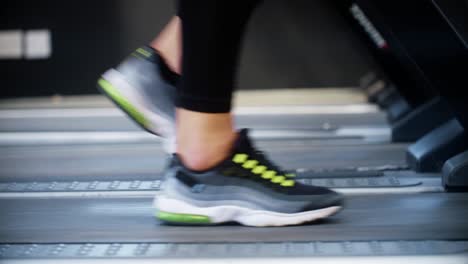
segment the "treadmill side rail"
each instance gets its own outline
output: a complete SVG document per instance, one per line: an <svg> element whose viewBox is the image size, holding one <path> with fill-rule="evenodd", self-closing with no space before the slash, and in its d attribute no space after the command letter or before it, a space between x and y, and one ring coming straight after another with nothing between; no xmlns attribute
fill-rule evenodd
<svg viewBox="0 0 468 264"><path fill-rule="evenodd" d="M411 142L419 139L427 133L453 118L454 116L449 106L443 99L436 97L428 102L411 111L411 112L395 122L392 126L392 142Z"/></svg>
<svg viewBox="0 0 468 264"><path fill-rule="evenodd" d="M418 172L436 172L441 170L444 163L447 160L451 157L466 150L468 145L468 141L466 138L463 128L456 119L452 119L434 130L427 134L415 143L409 146L406 154L408 166Z"/></svg>
<svg viewBox="0 0 468 264"><path fill-rule="evenodd" d="M446 161L444 165L442 170L443 174L443 185L449 190L454 190L461 189L466 190L468 187L468 150L453 157Z"/></svg>
<svg viewBox="0 0 468 264"><path fill-rule="evenodd" d="M407 102L402 96L399 96L388 106L387 111L388 119L391 123L396 122L412 111L411 107Z"/></svg>

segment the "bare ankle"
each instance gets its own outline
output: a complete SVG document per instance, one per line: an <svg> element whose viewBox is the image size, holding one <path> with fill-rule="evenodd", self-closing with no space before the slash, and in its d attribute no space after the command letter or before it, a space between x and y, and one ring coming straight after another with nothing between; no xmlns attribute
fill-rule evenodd
<svg viewBox="0 0 468 264"><path fill-rule="evenodd" d="M183 109L177 109L177 152L185 166L193 170L199 171L209 169L223 161L230 153L234 143L237 138L237 134L233 128L232 116L228 113L224 114L211 114L194 112Z"/></svg>
<svg viewBox="0 0 468 264"><path fill-rule="evenodd" d="M184 166L192 170L197 171L203 171L212 168L218 164L225 159L225 155L219 155L207 154L200 151L186 151L184 152L178 152L178 154L181 159Z"/></svg>
<svg viewBox="0 0 468 264"><path fill-rule="evenodd" d="M176 73L181 74L182 43L181 28L181 23L179 18L175 15L162 31L150 44L154 49L158 51L170 69Z"/></svg>
<svg viewBox="0 0 468 264"><path fill-rule="evenodd" d="M213 139L208 142L203 143L203 141L192 141L196 144L178 144L178 148L177 152L182 161L187 168L198 171L206 170L211 168L215 166L227 158L230 154L233 146L237 136L234 132L232 134L221 137L217 140Z"/></svg>

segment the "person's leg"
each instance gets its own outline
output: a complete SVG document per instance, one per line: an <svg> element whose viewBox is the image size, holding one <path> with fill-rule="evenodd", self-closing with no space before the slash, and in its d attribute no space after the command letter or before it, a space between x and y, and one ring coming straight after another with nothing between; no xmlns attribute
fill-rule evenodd
<svg viewBox="0 0 468 264"><path fill-rule="evenodd" d="M294 174L287 173L273 163L260 151L256 150L245 128L235 133L231 113L231 100L240 42L249 15L255 5L254 1L227 1L209 0L203 1L183 0L180 6L180 14L183 24L183 76L176 91L174 73L170 71L157 51L149 46L139 48L117 67L106 72L99 81L100 88L136 121L151 132L167 137L174 136L173 123L176 115L179 141L178 153L172 155L170 162L166 168L162 189L155 197L154 206L157 210L156 217L167 222L198 224L227 222L232 221L251 226L279 226L297 224L327 217L339 211L342 206L342 196L326 188L306 185L294 180ZM175 115L175 100L179 109Z"/></svg>
<svg viewBox="0 0 468 264"><path fill-rule="evenodd" d="M339 211L342 206L342 196L326 188L305 185L294 180L295 175L284 171L273 163L260 151L256 150L248 135L248 130L234 131L233 119L231 113L231 101L241 40L248 18L257 2L251 1L229 1L207 0L203 1L181 0L179 14L182 20L183 50L182 76L178 86L176 118L177 132L177 150L165 172L165 180L160 193L155 197L154 205L157 210L156 217L168 222L197 224L220 223L232 221L251 226L279 226L297 224L327 217Z"/></svg>
<svg viewBox="0 0 468 264"><path fill-rule="evenodd" d="M176 116L177 138L177 152L187 167L195 170L205 170L225 159L231 151L236 135L232 114L230 112L232 95L241 42L248 19L258 1L183 1L179 5L179 14L182 20L183 44L182 75L178 93Z"/></svg>
<svg viewBox="0 0 468 264"><path fill-rule="evenodd" d="M181 73L182 46L181 22L179 16L174 16L158 35L150 44L150 46L157 50L164 59L167 64L172 71L179 74Z"/></svg>

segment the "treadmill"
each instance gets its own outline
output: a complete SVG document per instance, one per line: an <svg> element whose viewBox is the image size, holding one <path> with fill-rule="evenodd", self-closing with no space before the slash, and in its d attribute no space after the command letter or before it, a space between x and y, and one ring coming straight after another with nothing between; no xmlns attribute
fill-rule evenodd
<svg viewBox="0 0 468 264"><path fill-rule="evenodd" d="M105 183L93 181L84 183L77 181L64 184L56 182L55 186L41 186L42 182L30 183L26 186L5 186L11 191L1 192L0 243L0 259L2 263L70 262L93 263L128 261L145 263L156 261L168 263L188 261L223 262L227 263L242 262L272 262L287 261L299 263L329 262L338 263L387 263L395 261L410 261L414 263L468 263L468 228L466 224L468 194L461 192L434 191L419 193L393 193L382 191L382 187L368 187L375 192L347 192L347 207L339 214L319 223L281 228L252 228L235 225L225 225L202 227L165 225L152 218L151 204L153 195L157 193L160 183L156 181L115 180ZM415 1L407 4L417 7L420 15L441 14L431 1ZM396 9L385 8L380 10L384 15L403 17L409 14ZM37 191L42 188L49 188L48 191Z"/></svg>
<svg viewBox="0 0 468 264"><path fill-rule="evenodd" d="M14 106L0 111L0 148L4 154L0 159L0 181L5 186L19 190L37 181L46 181L51 185L64 180L66 174L70 180L66 183L86 181L126 181L130 176L136 180L158 180L167 160L157 137L142 131L115 109L102 108L102 102L95 102L92 108L75 108L69 109L48 107L44 108L44 104L38 104L32 109L14 109ZM390 143L391 135L385 113L374 106L342 105L338 106L261 107L252 110L241 108L237 113L237 122L239 127L254 127L253 135L260 148L266 150L281 165L287 169L294 169L296 174L301 178L331 187L345 187L362 188L375 187L413 190L415 185L421 191L439 190L438 174L418 175L408 171L405 153L408 146L408 142ZM71 104L62 103L63 107ZM320 179L329 178L325 181Z"/></svg>

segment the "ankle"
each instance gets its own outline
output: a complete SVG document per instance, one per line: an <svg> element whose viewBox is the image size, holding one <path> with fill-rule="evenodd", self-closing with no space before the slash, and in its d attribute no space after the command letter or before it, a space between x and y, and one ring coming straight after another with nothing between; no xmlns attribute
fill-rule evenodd
<svg viewBox="0 0 468 264"><path fill-rule="evenodd" d="M190 169L200 171L209 169L218 164L229 156L231 152L238 135L234 130L232 121L232 117L229 113L223 114L211 114L194 112L183 109L177 109L177 152L185 166Z"/></svg>
<svg viewBox="0 0 468 264"><path fill-rule="evenodd" d="M156 46L152 44L150 46L155 49L169 69L171 71L179 75L181 75L181 65L180 61L175 54L171 54L165 50L157 47L158 46L154 47Z"/></svg>
<svg viewBox="0 0 468 264"><path fill-rule="evenodd" d="M219 148L215 150L207 152L206 147L202 148L186 150L179 151L177 152L184 166L192 170L197 171L202 171L207 170L214 167L218 164L225 160L230 153L230 147L229 150Z"/></svg>
<svg viewBox="0 0 468 264"><path fill-rule="evenodd" d="M175 16L166 26L161 32L158 37L153 40L150 44L150 46L157 50L168 66L172 71L180 75L181 73L182 46L181 23L179 17Z"/></svg>
<svg viewBox="0 0 468 264"><path fill-rule="evenodd" d="M203 136L196 139L194 137L188 142L177 144L177 152L183 163L188 168L197 171L201 171L209 169L215 166L224 160L230 155L237 135L234 131L223 135L209 135L208 138Z"/></svg>

